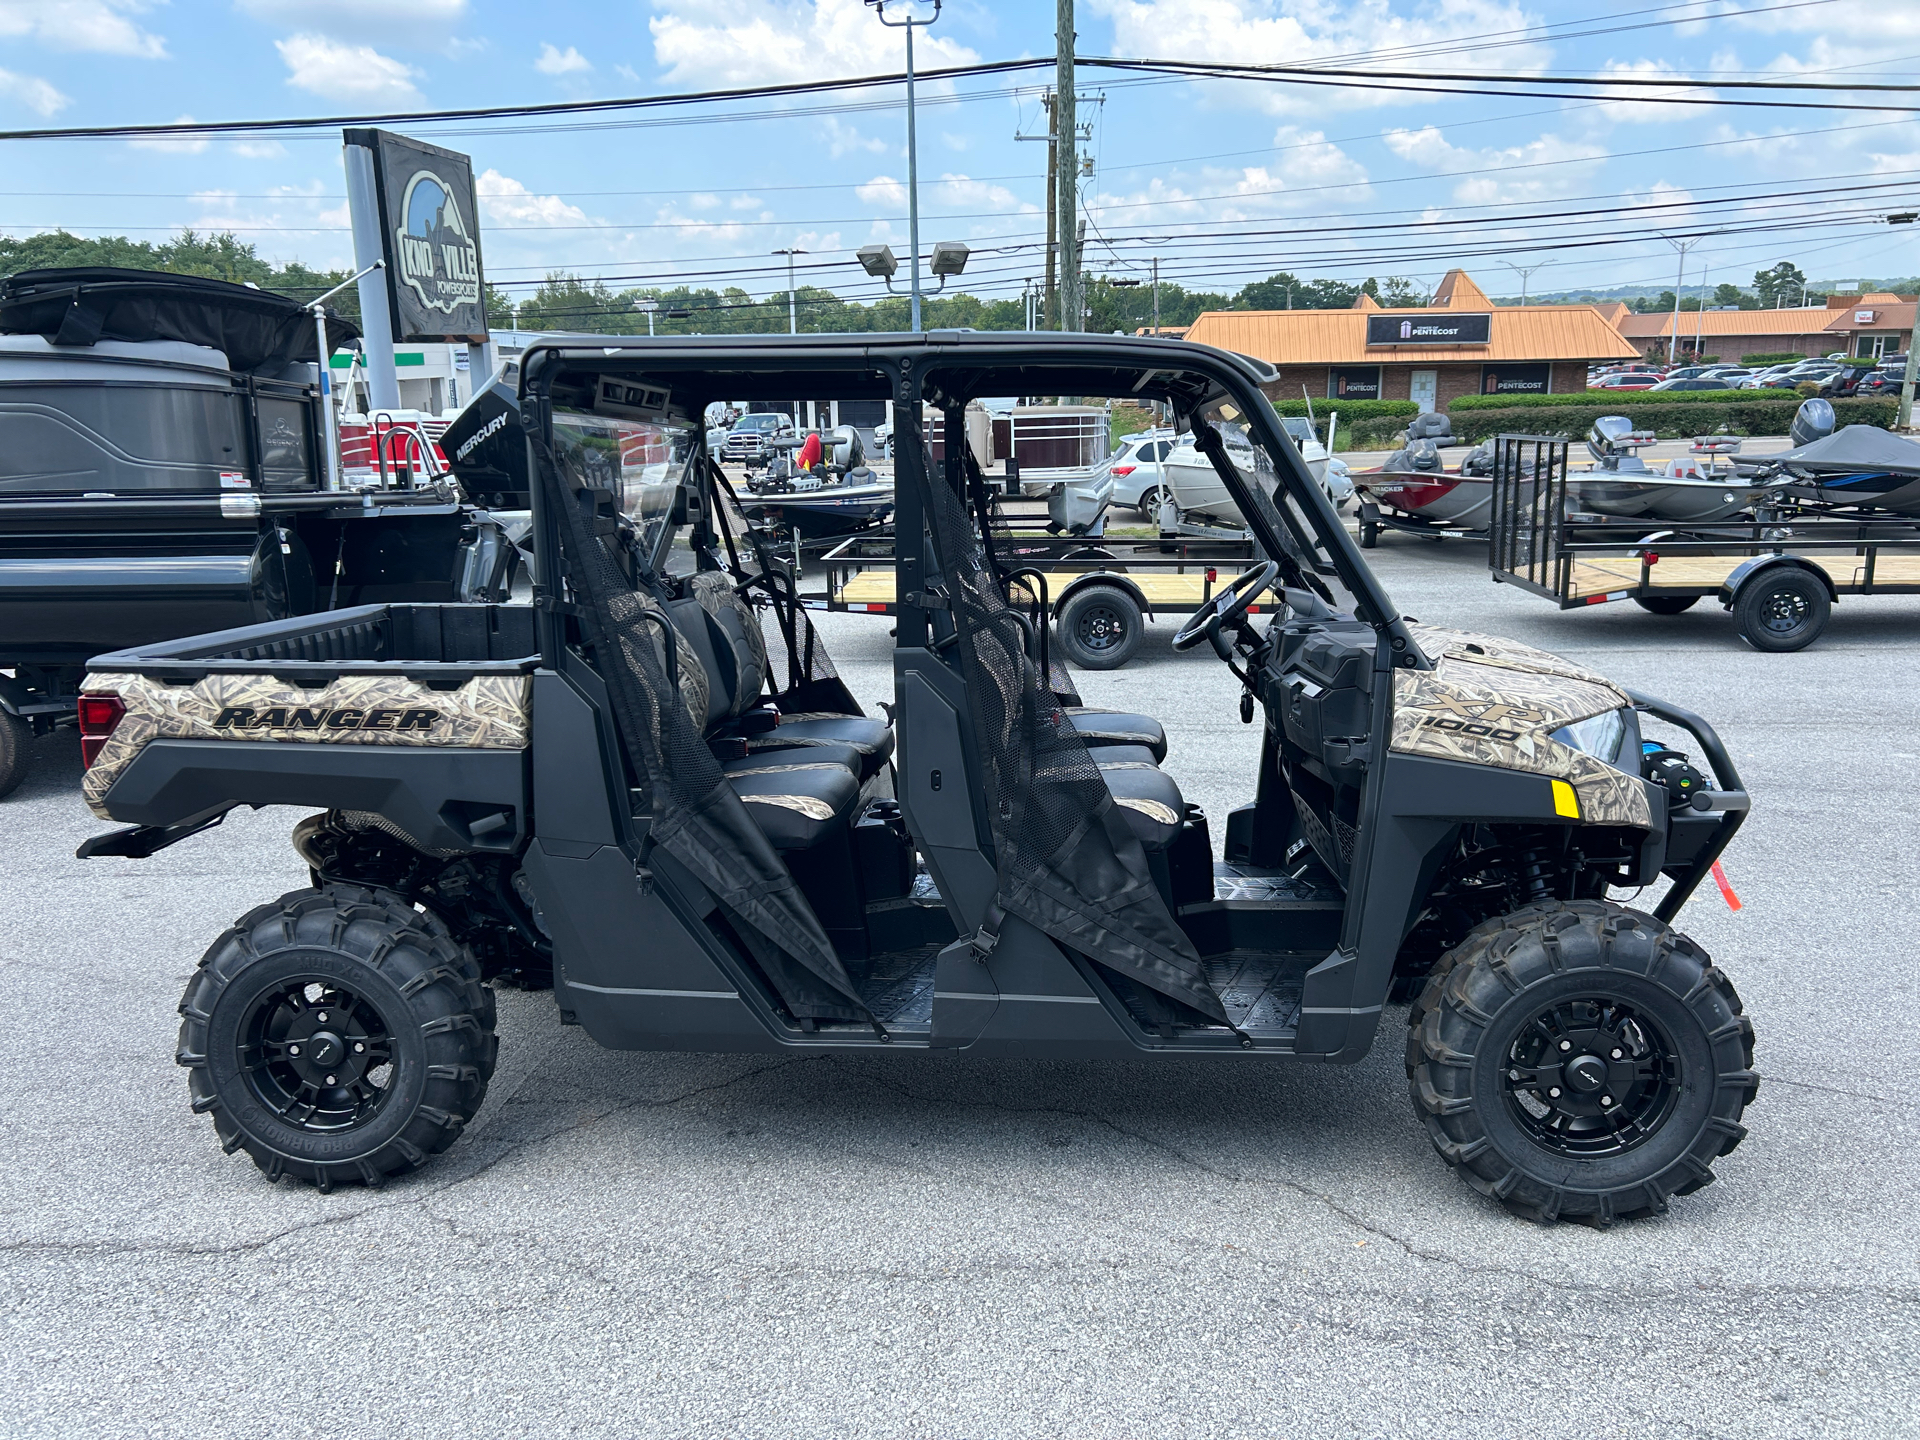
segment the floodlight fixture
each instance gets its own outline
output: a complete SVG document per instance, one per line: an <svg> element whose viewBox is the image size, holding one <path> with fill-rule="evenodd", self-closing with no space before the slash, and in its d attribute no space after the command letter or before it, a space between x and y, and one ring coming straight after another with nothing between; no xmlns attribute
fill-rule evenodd
<svg viewBox="0 0 1920 1440"><path fill-rule="evenodd" d="M875 244L862 247L857 251L857 258L867 273L871 276L891 282L898 269L898 259L887 244Z"/></svg>
<svg viewBox="0 0 1920 1440"><path fill-rule="evenodd" d="M931 252L930 271L935 276L943 278L962 274L970 256L969 247L963 243L954 241L938 241L933 244Z"/></svg>

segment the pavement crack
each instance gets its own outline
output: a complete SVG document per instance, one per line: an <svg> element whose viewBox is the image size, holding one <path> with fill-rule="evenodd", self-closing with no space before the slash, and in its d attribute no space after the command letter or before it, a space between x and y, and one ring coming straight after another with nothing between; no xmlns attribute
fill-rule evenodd
<svg viewBox="0 0 1920 1440"><path fill-rule="evenodd" d="M1758 1072L1762 1081L1769 1085L1779 1085L1866 1100L1903 1109L1914 1109L1913 1103L1889 1097L1837 1087L1790 1079L1763 1071Z"/></svg>

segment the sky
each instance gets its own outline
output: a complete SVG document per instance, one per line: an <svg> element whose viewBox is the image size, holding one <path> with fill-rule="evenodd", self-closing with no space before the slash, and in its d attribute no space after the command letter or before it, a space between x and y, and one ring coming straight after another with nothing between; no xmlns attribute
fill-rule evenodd
<svg viewBox="0 0 1920 1440"><path fill-rule="evenodd" d="M1349 280L1402 274L1427 289L1456 261L1494 294L1539 293L1638 285L1750 283L1754 271L1790 259L1818 281L1920 274L1920 226L1889 227L1885 214L1920 208L1920 124L1901 114L1828 108L1828 102L1916 105L1920 94L1737 92L1728 80L1920 84L1920 4L1913 0L1564 0L1078 0L1080 55L1396 69L1483 87L1488 75L1679 76L1704 82L1672 103L1344 88L1081 70L1087 265L1094 273L1167 280L1225 292L1277 271ZM896 72L904 42L863 0L546 0L0 0L0 127L300 117L678 92ZM553 269L625 285L738 284L758 295L786 288L784 248L801 248L799 279L862 300L880 292L854 262L853 249L878 240L906 250L906 113L895 87L621 116L393 127L471 155L480 186L486 278L521 296ZM235 231L274 261L343 266L351 259L337 129L235 139L0 141L0 232L18 236L52 228L162 240L182 227ZM963 288L1004 298L1042 273L1045 146L1016 138L1045 131L1040 96L1050 71L922 84L918 114L922 243L955 238L975 247ZM914 42L922 68L1053 54L1053 0L951 0ZM1746 95L1819 108L1738 109L1723 102ZM1663 234L1707 230L1683 259Z"/></svg>

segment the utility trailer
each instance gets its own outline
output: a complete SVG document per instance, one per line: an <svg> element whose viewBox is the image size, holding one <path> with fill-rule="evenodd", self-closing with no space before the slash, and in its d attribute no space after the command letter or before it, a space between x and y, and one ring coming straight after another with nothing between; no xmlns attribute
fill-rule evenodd
<svg viewBox="0 0 1920 1440"><path fill-rule="evenodd" d="M1189 616L1209 606L1240 571L1261 558L1251 535L1238 540L1125 541L1109 537L1094 545L1080 537L1039 537L1011 544L1002 558L1021 572L1033 622L1044 612L1061 655L1082 669L1120 669L1138 652L1148 620L1157 616ZM888 541L850 537L820 556L826 574L825 589L802 597L822 609L891 615L897 613L896 558ZM1265 591L1249 609L1250 614L1272 613L1279 596Z"/></svg>
<svg viewBox="0 0 1920 1440"><path fill-rule="evenodd" d="M1577 476L1570 476L1566 438L1505 434L1497 439L1489 560L1493 581L1517 586L1556 603L1565 610L1628 600L1657 615L1676 615L1711 597L1733 615L1741 637L1759 651L1788 652L1805 648L1822 634L1841 595L1920 594L1920 524L1898 518L1797 506L1762 506L1731 520L1657 528L1658 522L1581 513L1576 500Z"/></svg>

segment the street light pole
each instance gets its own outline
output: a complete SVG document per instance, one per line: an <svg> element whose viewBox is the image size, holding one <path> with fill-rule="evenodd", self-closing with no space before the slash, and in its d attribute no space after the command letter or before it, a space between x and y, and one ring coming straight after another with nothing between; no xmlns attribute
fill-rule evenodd
<svg viewBox="0 0 1920 1440"><path fill-rule="evenodd" d="M887 0L867 0L875 9L882 25L905 29L909 214L909 240L911 275L910 299L911 329L916 333L922 331L922 298L920 269L917 188L917 141L915 107L915 79L913 49L913 32L916 27L929 26L939 18L943 0L933 0L933 14L925 20L916 20L909 10L900 21L887 20L885 8Z"/></svg>
<svg viewBox="0 0 1920 1440"><path fill-rule="evenodd" d="M788 295L789 299L789 334L797 334L797 307L794 276L794 256L808 252L796 246L770 252L776 255L783 255L787 258L789 277Z"/></svg>

